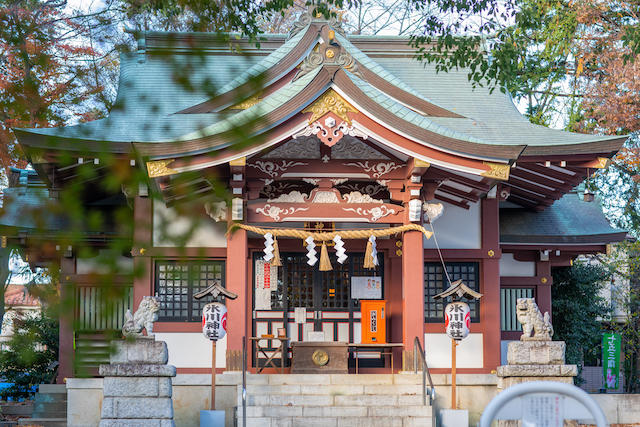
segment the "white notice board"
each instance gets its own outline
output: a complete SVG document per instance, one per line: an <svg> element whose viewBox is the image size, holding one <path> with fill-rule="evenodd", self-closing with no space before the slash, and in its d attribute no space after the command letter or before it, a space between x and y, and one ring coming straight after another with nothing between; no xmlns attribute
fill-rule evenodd
<svg viewBox="0 0 640 427"><path fill-rule="evenodd" d="M382 299L382 284L381 277L351 277L351 299Z"/></svg>

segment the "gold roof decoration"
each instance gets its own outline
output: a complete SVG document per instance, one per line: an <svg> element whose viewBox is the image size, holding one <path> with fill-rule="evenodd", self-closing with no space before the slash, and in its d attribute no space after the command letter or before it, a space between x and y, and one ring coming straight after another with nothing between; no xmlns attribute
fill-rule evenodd
<svg viewBox="0 0 640 427"><path fill-rule="evenodd" d="M152 178L163 176L172 175L179 172L166 166L176 160L174 159L167 159L169 160L150 161L146 163L147 168L149 177Z"/></svg>
<svg viewBox="0 0 640 427"><path fill-rule="evenodd" d="M245 110L257 104L263 100L259 98L262 93L262 91L261 91L257 93L248 98L241 102L231 106L227 109L234 110Z"/></svg>
<svg viewBox="0 0 640 427"><path fill-rule="evenodd" d="M358 113L359 111L348 103L345 99L332 89L329 89L311 105L303 110L302 113L312 112L313 116L309 120L310 124L316 121L328 112L332 112L349 124L352 124L346 113L351 112Z"/></svg>
<svg viewBox="0 0 640 427"><path fill-rule="evenodd" d="M510 165L506 164L499 164L487 162L482 162L491 168L489 171L482 172L481 175L482 176L502 180L509 180Z"/></svg>

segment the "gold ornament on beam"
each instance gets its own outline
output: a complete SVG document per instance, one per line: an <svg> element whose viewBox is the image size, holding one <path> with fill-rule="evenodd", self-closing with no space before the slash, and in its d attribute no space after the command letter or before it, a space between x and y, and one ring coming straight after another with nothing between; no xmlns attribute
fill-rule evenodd
<svg viewBox="0 0 640 427"><path fill-rule="evenodd" d="M331 111L350 125L352 123L346 114L350 112L358 113L359 111L352 106L333 89L329 89L311 105L302 111L303 113L312 112L313 116L309 120L309 124L311 124L319 119L327 113Z"/></svg>
<svg viewBox="0 0 640 427"><path fill-rule="evenodd" d="M506 164L499 164L487 162L482 163L490 167L489 171L482 172L480 175L486 177L502 180L509 180L510 165Z"/></svg>
<svg viewBox="0 0 640 427"><path fill-rule="evenodd" d="M153 178L162 176L173 175L179 172L166 166L176 160L174 159L170 159L168 160L151 161L146 163L149 178Z"/></svg>

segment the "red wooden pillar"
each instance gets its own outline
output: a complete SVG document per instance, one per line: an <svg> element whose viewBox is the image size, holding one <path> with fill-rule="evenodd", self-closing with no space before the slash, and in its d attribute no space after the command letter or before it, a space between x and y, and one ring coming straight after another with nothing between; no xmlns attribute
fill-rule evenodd
<svg viewBox="0 0 640 427"><path fill-rule="evenodd" d="M60 384L64 383L66 379L74 376L73 364L74 358L74 349L73 345L74 339L74 330L73 326L74 320L74 312L73 308L75 300L75 284L72 280L72 276L76 274L76 268L75 257L62 257L60 265L60 299L63 309L61 313L59 328L59 364L56 382Z"/></svg>
<svg viewBox="0 0 640 427"><path fill-rule="evenodd" d="M134 270L136 273L134 277L133 288L133 306L128 308L134 313L144 296L155 296L155 286L154 282L152 260L148 254L149 249L152 247L153 222L153 199L136 195L134 205L134 221L136 225L134 229L134 242L132 253L134 260Z"/></svg>
<svg viewBox="0 0 640 427"><path fill-rule="evenodd" d="M498 199L482 199L482 248L486 255L481 262L481 292L483 296L480 303L481 311L481 320L483 324L483 339L484 367L492 370L501 364L501 356L500 295L500 275L499 260L501 256L499 237L499 210Z"/></svg>
<svg viewBox="0 0 640 427"><path fill-rule="evenodd" d="M403 307L402 322L404 350L413 350L414 339L418 337L424 349L424 255L423 234L418 231L404 232L402 250L402 295Z"/></svg>
<svg viewBox="0 0 640 427"><path fill-rule="evenodd" d="M226 287L229 291L236 293L239 296L234 300L227 299L226 304L228 309L227 320L228 324L227 337L227 350L242 350L242 337L248 335L247 319L251 309L251 303L248 284L249 272L247 230L236 229L230 233L227 240Z"/></svg>
<svg viewBox="0 0 640 427"><path fill-rule="evenodd" d="M551 268L551 263L548 261L536 261L536 276L540 278L540 281L537 287L535 296L539 308L542 313L548 312L551 317L552 311L551 287L552 283Z"/></svg>

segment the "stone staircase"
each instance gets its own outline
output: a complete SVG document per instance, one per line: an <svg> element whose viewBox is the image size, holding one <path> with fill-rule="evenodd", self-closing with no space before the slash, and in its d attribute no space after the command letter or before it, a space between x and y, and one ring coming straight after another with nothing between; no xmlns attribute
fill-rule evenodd
<svg viewBox="0 0 640 427"><path fill-rule="evenodd" d="M34 425L46 427L66 427L67 423L67 392L65 384L41 384L36 394L31 418L24 418L19 420L18 425Z"/></svg>
<svg viewBox="0 0 640 427"><path fill-rule="evenodd" d="M406 374L366 375L336 375L328 374L306 375L248 375L247 380L247 394L246 427L253 427L435 427L434 407L427 396L427 406L422 406L422 375ZM242 386L238 386L237 427L243 427L242 410Z"/></svg>

